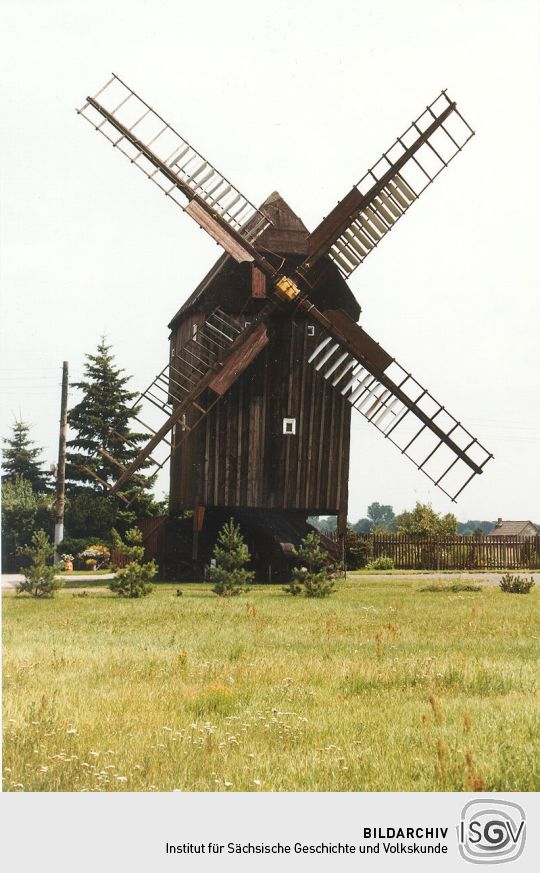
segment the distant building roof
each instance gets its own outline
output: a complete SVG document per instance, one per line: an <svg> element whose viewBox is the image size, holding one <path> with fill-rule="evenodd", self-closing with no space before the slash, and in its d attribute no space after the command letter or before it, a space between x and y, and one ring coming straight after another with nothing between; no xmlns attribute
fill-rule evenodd
<svg viewBox="0 0 540 873"><path fill-rule="evenodd" d="M499 518L495 526L488 534L488 536L524 536L533 535L539 531L531 521L512 521Z"/></svg>

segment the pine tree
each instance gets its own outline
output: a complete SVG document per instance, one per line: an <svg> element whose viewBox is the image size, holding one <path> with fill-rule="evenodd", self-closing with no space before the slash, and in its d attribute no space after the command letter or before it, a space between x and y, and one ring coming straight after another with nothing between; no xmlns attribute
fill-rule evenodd
<svg viewBox="0 0 540 873"><path fill-rule="evenodd" d="M33 533L30 545L21 552L30 560L29 567L20 569L25 578L17 584L17 593L27 593L37 598L53 597L56 591L63 586L63 579L56 577L56 571L52 563L54 548L44 530L38 530Z"/></svg>
<svg viewBox="0 0 540 873"><path fill-rule="evenodd" d="M42 470L43 461L39 460L43 450L35 445L35 441L30 439L30 426L22 420L16 420L12 426L12 436L4 441L5 448L3 452L2 469L2 480L14 483L18 477L22 477L31 484L33 490L37 492L47 492L50 486L49 475Z"/></svg>
<svg viewBox="0 0 540 873"><path fill-rule="evenodd" d="M89 487L99 493L108 494L107 488L82 469L82 465L92 470L104 482L112 484L117 480L120 473L118 466L97 451L100 447L119 463L128 466L138 453L140 445L148 435L132 431L130 427L131 420L138 414L140 406L130 407L138 394L128 390L127 385L131 377L125 375L125 371L116 366L114 355L103 337L98 345L96 353L87 355L83 380L72 385L83 392L83 398L68 412L68 425L77 435L68 441L66 477L68 481L68 491L72 494ZM143 492L153 484L153 477L142 477L139 470L136 482L129 485L129 494L143 496Z"/></svg>
<svg viewBox="0 0 540 873"><path fill-rule="evenodd" d="M293 569L291 581L283 590L293 595L297 595L303 592L308 597L325 597L333 592L335 582L333 577L336 567L329 560L327 554L321 549L319 537L314 533L309 533L302 541L296 552L297 566Z"/></svg>
<svg viewBox="0 0 540 873"><path fill-rule="evenodd" d="M221 596L231 596L238 595L249 590L248 587L254 577L254 573L246 569L246 564L250 561L249 551L240 531L240 527L232 519L222 527L213 551L215 566L210 567L208 571L208 577L214 584L213 592Z"/></svg>
<svg viewBox="0 0 540 873"><path fill-rule="evenodd" d="M110 581L110 589L120 597L129 598L136 598L147 596L152 590L152 580L157 573L157 566L154 561L143 563L145 549L142 543L142 532L136 528L129 529L123 539L114 528L112 532L114 547L124 559L128 561L127 566L121 569L116 568L115 578Z"/></svg>

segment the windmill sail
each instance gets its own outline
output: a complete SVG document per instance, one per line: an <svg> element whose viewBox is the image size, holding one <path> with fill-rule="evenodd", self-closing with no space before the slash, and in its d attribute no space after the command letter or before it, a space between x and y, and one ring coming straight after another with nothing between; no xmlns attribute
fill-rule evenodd
<svg viewBox="0 0 540 873"><path fill-rule="evenodd" d="M241 375L268 343L267 329L263 321L259 319L247 327L218 308L211 314L197 331L196 335L187 341L135 402L135 406L146 400L166 414L166 421L156 430L152 430L152 436L138 454L129 467L125 469L111 490L118 494L134 476L154 450L178 424L186 435L195 429L202 420ZM174 439L174 447L178 448L183 439Z"/></svg>
<svg viewBox="0 0 540 873"><path fill-rule="evenodd" d="M407 371L344 313L339 311L323 315L310 306L311 316L318 318L322 325L316 346L308 360L341 395L388 439L445 493L454 501L476 474L482 474L484 466L492 456L466 428Z"/></svg>
<svg viewBox="0 0 540 873"><path fill-rule="evenodd" d="M111 79L77 111L168 196L189 214L239 261L253 259L252 244L271 223L238 189L169 124L114 73Z"/></svg>
<svg viewBox="0 0 540 873"><path fill-rule="evenodd" d="M346 279L359 266L401 217L470 140L474 132L459 112L444 90L407 129L369 170L310 236L308 257L300 270L306 273L322 255L328 254Z"/></svg>

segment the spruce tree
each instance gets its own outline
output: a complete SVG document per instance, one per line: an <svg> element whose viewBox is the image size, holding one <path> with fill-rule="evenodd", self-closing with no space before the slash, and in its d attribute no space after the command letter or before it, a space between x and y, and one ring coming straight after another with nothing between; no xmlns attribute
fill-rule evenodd
<svg viewBox="0 0 540 873"><path fill-rule="evenodd" d="M14 483L20 476L31 484L33 490L37 492L46 492L50 486L49 475L42 470L43 461L39 459L43 450L35 445L35 441L30 439L30 426L22 420L16 420L12 426L12 436L4 440L4 445L2 465L2 480Z"/></svg>
<svg viewBox="0 0 540 873"><path fill-rule="evenodd" d="M109 586L111 590L120 597L129 598L136 598L147 596L152 590L152 579L156 576L158 568L154 561L143 563L145 550L142 541L142 532L136 528L131 528L122 539L115 529L112 530L113 544L116 550L128 563L123 569L115 568L116 573Z"/></svg>
<svg viewBox="0 0 540 873"><path fill-rule="evenodd" d="M226 597L238 595L249 590L249 585L254 577L254 572L245 568L250 559L249 551L242 536L239 526L232 519L221 528L213 553L215 564L208 569L208 579L214 583L213 591L218 595Z"/></svg>
<svg viewBox="0 0 540 873"><path fill-rule="evenodd" d="M148 435L131 430L131 421L139 412L140 406L131 407L138 394L129 391L127 385L131 377L125 375L125 370L117 367L111 348L102 337L95 354L86 355L84 378L72 386L83 392L82 399L68 413L69 428L77 434L68 441L66 476L69 493L74 494L89 487L97 493L108 494L108 488L83 470L81 466L89 467L104 483L113 484L121 473L120 468L97 450L102 449L119 463L128 466L138 453L139 447ZM142 477L139 470L136 481L132 480L128 488L131 495L136 494L142 498L144 490L149 488L154 483L152 477Z"/></svg>

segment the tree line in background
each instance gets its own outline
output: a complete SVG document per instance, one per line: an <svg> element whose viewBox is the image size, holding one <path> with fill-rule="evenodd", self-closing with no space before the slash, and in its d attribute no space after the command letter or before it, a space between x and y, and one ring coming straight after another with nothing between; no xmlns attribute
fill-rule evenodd
<svg viewBox="0 0 540 873"><path fill-rule="evenodd" d="M83 378L71 386L82 391L81 400L68 411L68 422L72 436L67 445L65 529L61 552L76 555L98 542L107 546L113 546L113 528L123 535L134 526L136 519L163 514L166 510L165 503L156 501L152 493L155 478L140 471L135 483L125 493L131 504L127 509L108 490L105 483L112 484L118 477L118 468L106 455L127 466L135 457L146 436L133 428L133 422L139 411L133 404L137 395L128 389L129 378L123 369L116 367L113 351L103 337L94 354L87 354ZM35 531L41 530L51 537L54 529L55 485L53 475L43 469L42 451L31 438L29 425L21 420L15 420L10 438L5 439L2 464L2 552L3 570L17 570ZM98 453L98 448L104 449L106 454ZM98 476L101 484L89 471Z"/></svg>
<svg viewBox="0 0 540 873"><path fill-rule="evenodd" d="M367 508L367 516L353 523L349 523L348 527L353 531L360 534L377 534L388 533L411 534L422 536L477 535L487 535L495 526L496 522L488 520L470 520L460 523L452 513L444 514L438 513L428 504L417 502L413 510L405 510L396 516L392 506L373 502ZM324 533L333 533L336 529L337 521L335 517L313 517L308 520L319 530Z"/></svg>

